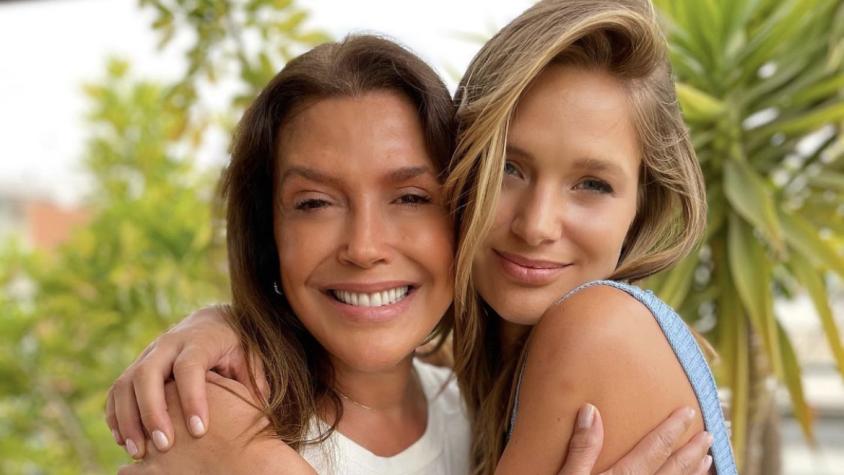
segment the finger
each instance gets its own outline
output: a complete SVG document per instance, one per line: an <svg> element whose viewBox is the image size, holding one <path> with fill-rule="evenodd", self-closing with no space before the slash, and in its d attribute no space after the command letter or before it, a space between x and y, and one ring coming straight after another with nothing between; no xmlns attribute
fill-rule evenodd
<svg viewBox="0 0 844 475"><path fill-rule="evenodd" d="M137 368L133 382L133 387L141 420L155 447L160 451L165 452L171 447L174 440L174 434L171 421L167 411L167 406L164 395L164 384L170 374L171 366L166 363L158 363L155 351Z"/></svg>
<svg viewBox="0 0 844 475"><path fill-rule="evenodd" d="M196 350L186 349L177 358L173 365L173 372L186 425L190 434L196 437L201 437L206 433L209 426L209 420L205 378L206 372L210 369L211 365L207 356Z"/></svg>
<svg viewBox="0 0 844 475"><path fill-rule="evenodd" d="M706 455L700 463L699 468L693 475L703 475L708 474L713 462L713 459L711 455Z"/></svg>
<svg viewBox="0 0 844 475"><path fill-rule="evenodd" d="M632 450L613 466L612 471L620 473L654 473L667 461L682 436L691 425L696 413L694 409L686 407L676 410L664 421L640 441Z"/></svg>
<svg viewBox="0 0 844 475"><path fill-rule="evenodd" d="M253 389L251 381L248 373L249 369L244 362L246 358L240 357L232 359L232 372L231 377L245 386L253 393L257 390L257 394L254 394L258 400L265 401L269 395L269 387L263 367L263 363L261 358L253 354L250 357L250 363L254 378L255 384L257 387Z"/></svg>
<svg viewBox="0 0 844 475"><path fill-rule="evenodd" d="M601 451L603 440L603 424L597 409L592 405L587 403L579 409L574 431L570 440L565 462L559 473L561 475L590 474Z"/></svg>
<svg viewBox="0 0 844 475"><path fill-rule="evenodd" d="M129 455L136 459L143 458L145 451L145 438L138 409L133 387L123 376L115 383L114 396L114 407L118 425L118 429L124 440L124 448Z"/></svg>
<svg viewBox="0 0 844 475"><path fill-rule="evenodd" d="M708 457L707 453L712 443L712 436L708 433L703 431L693 437L691 441L674 453L656 473L655 475L677 475L696 474L704 463L706 458Z"/></svg>
<svg viewBox="0 0 844 475"><path fill-rule="evenodd" d="M122 446L124 442L118 429L118 423L114 408L114 400L113 387L109 389L106 400L105 419L106 423L109 428L116 443Z"/></svg>

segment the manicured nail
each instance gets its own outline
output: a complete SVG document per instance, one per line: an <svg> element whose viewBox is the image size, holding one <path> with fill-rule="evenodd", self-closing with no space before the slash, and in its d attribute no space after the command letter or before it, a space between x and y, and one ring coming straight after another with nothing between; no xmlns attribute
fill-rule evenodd
<svg viewBox="0 0 844 475"><path fill-rule="evenodd" d="M206 429L204 424L198 416L195 415L190 417L189 422L190 429L192 434L196 436L204 435Z"/></svg>
<svg viewBox="0 0 844 475"><path fill-rule="evenodd" d="M707 455L704 459L704 471L706 471L711 467L713 460L712 456L711 455Z"/></svg>
<svg viewBox="0 0 844 475"><path fill-rule="evenodd" d="M118 445L121 445L120 435L116 429L112 429L111 432L115 441Z"/></svg>
<svg viewBox="0 0 844 475"><path fill-rule="evenodd" d="M138 450L137 446L132 439L126 439L125 444L125 449L130 456L134 457L138 454Z"/></svg>
<svg viewBox="0 0 844 475"><path fill-rule="evenodd" d="M590 428L593 424L594 421L595 407L588 403L582 407L578 413L577 422L577 427L580 429L586 429Z"/></svg>
<svg viewBox="0 0 844 475"><path fill-rule="evenodd" d="M159 430L155 430L152 434L152 438L155 445L157 449L161 451L166 450L169 446L169 441L167 437L163 432Z"/></svg>

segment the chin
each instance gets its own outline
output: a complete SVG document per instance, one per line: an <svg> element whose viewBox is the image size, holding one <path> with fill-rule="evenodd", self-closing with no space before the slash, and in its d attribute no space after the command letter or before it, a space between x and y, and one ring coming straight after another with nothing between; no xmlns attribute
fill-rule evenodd
<svg viewBox="0 0 844 475"><path fill-rule="evenodd" d="M341 350L330 352L342 360L344 364L358 371L367 372L379 372L392 369L410 357L418 345L415 340L406 342L386 341L383 337L347 347ZM419 343L423 340L424 336L419 338Z"/></svg>

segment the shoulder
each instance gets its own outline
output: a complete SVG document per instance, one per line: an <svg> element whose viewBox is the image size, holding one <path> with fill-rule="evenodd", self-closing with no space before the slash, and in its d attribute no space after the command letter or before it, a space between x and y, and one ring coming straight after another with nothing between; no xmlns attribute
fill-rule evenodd
<svg viewBox="0 0 844 475"><path fill-rule="evenodd" d="M666 342L662 332L651 311L642 303L624 290L607 285L592 285L580 289L546 311L532 333L529 345L530 351L548 352L547 359L556 366L563 362L575 364L587 360L591 367L602 362L617 362L620 355L657 357L653 352L654 344Z"/></svg>
<svg viewBox="0 0 844 475"><path fill-rule="evenodd" d="M171 381L164 386L168 412L174 422L175 440L172 448L165 454L161 454L158 462L168 469L181 468L185 460L195 464L200 460L217 468L226 467L233 469L230 473L239 473L235 468L250 465L249 473L272 473L280 459L295 473L313 473L309 465L288 445L267 434L268 420L264 417L260 403L243 384L209 371L206 376L206 391L209 414L208 431L202 438L195 438L190 435L181 421L185 420L179 399L178 390L175 383Z"/></svg>
<svg viewBox="0 0 844 475"><path fill-rule="evenodd" d="M631 449L635 443L675 409L685 405L695 407L697 402L691 386L658 323L648 307L626 291L609 285L594 285L580 289L549 309L531 334L528 344L524 380L519 398L520 408L513 434L514 452L528 453L544 439L557 441L544 446L547 451L566 446L577 410L584 402L590 402L600 409L606 432L603 449L597 467L608 467ZM696 430L703 427L700 420ZM539 457L536 452L529 457Z"/></svg>

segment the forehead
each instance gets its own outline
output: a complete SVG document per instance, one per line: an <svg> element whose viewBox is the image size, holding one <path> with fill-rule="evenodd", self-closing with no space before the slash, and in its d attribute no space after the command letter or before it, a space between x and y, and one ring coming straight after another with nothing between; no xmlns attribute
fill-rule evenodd
<svg viewBox="0 0 844 475"><path fill-rule="evenodd" d="M627 88L622 81L602 70L560 65L550 65L533 81L520 100L514 112L507 141L519 148L544 150L562 158L609 160L627 162L627 168L638 168L640 151L638 136L634 124L634 115Z"/></svg>
<svg viewBox="0 0 844 475"><path fill-rule="evenodd" d="M400 167L423 166L433 168L435 164L429 155L425 142L422 126L417 110L410 100L397 92L389 91L374 91L355 96L326 98L314 101L294 114L279 130L276 154L280 171L293 167L309 167L340 175L353 174L357 179Z"/></svg>

